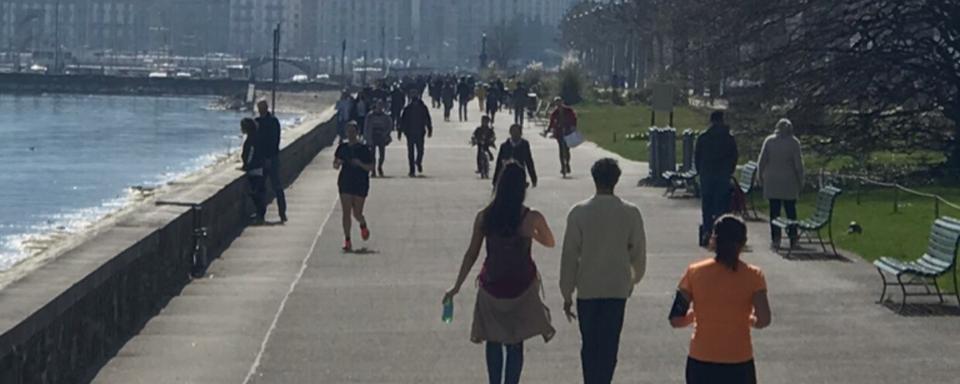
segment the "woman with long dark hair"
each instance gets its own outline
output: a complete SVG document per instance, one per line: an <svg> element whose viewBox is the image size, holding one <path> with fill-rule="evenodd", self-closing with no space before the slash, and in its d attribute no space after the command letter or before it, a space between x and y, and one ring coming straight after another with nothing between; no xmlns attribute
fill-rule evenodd
<svg viewBox="0 0 960 384"><path fill-rule="evenodd" d="M720 217L714 222L710 248L716 253L714 257L691 264L680 282L674 304L670 314L670 324L679 329L695 323L686 369L686 380L688 384L712 383L753 384L757 382L752 349L751 328L762 329L770 325L772 316L763 272L757 267L740 261L740 255L747 241L747 227L741 218L728 214Z"/></svg>
<svg viewBox="0 0 960 384"><path fill-rule="evenodd" d="M371 149L359 140L359 133L358 124L354 121L349 121L346 126L346 134L347 140L339 145L335 153L334 168L339 169L338 184L342 209L342 222L345 238L343 250L348 252L352 250L351 232L352 224L351 216L357 220L360 227L362 239L366 241L371 237L363 211L370 185L370 174L374 169L374 161Z"/></svg>
<svg viewBox="0 0 960 384"><path fill-rule="evenodd" d="M556 246L553 234L542 213L524 206L527 185L525 173L522 167L515 163L506 165L500 177L493 201L476 215L471 242L464 256L455 285L444 296L443 303L450 302L458 292L478 258L482 244L486 242L487 255L477 280L479 285L471 333L471 341L475 343L486 342L486 358L490 384L511 384L519 382L523 364L523 341L539 335L549 342L556 330L551 326L549 312L540 297L541 283L537 269L531 255L532 241L549 248Z"/></svg>

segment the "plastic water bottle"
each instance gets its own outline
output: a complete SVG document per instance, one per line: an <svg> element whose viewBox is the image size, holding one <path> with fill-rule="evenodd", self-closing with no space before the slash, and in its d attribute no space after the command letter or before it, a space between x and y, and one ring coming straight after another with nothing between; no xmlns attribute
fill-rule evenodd
<svg viewBox="0 0 960 384"><path fill-rule="evenodd" d="M454 305L453 300L448 300L443 303L443 307L442 322L447 323L451 323L453 319Z"/></svg>

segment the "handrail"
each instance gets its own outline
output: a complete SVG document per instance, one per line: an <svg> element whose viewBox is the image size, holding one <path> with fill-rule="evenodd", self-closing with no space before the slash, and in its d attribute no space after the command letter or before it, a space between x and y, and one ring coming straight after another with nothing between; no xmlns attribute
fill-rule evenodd
<svg viewBox="0 0 960 384"><path fill-rule="evenodd" d="M939 195L930 193L923 192L892 182L885 182L877 180L864 176L852 175L848 175L837 173L830 173L821 169L819 173L821 180L825 177L848 180L855 180L862 184L868 184L876 186L895 189L897 191L902 191L917 196L934 199L935 216L939 218L940 203L960 211L960 204L955 203L948 200ZM899 194L895 194L894 212L898 211ZM859 191L858 189L857 197L859 205Z"/></svg>

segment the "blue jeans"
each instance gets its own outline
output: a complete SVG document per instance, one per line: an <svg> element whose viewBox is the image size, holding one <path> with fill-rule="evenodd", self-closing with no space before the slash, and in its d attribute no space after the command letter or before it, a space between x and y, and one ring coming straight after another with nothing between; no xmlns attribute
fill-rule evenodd
<svg viewBox="0 0 960 384"><path fill-rule="evenodd" d="M719 216L730 212L731 190L731 180L730 176L707 176L701 175L700 179L702 214L703 235L708 237L712 235L712 231L714 222Z"/></svg>
<svg viewBox="0 0 960 384"><path fill-rule="evenodd" d="M492 342L486 342L486 354L489 382L492 384L514 384L519 383L523 365L523 343L508 345ZM504 350L506 350L506 361L504 365Z"/></svg>

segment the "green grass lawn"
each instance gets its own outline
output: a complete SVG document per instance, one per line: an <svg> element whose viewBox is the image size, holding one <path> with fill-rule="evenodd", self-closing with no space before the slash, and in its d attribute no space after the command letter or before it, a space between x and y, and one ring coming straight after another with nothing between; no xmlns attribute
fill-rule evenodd
<svg viewBox="0 0 960 384"><path fill-rule="evenodd" d="M838 247L855 253L870 261L886 256L915 261L925 251L930 229L935 217L933 199L911 195L901 192L899 198L898 211L894 212L895 191L891 189L875 189L861 192L859 205L856 190L845 190L838 200L834 213L833 230ZM801 219L812 214L815 197L815 193L807 193L802 196L798 206L798 215ZM952 202L960 202L960 188L924 188L923 192L938 194ZM960 211L941 203L940 216L960 217ZM863 227L863 234L847 234L847 228L850 221L855 221ZM941 278L939 282L942 288L949 287L952 292L953 282L948 278ZM765 213L768 205L757 198L758 209ZM762 238L766 239L769 235L765 231ZM761 234L754 234L754 239Z"/></svg>
<svg viewBox="0 0 960 384"><path fill-rule="evenodd" d="M587 104L581 104L574 107L578 117L578 129L586 139L604 148L631 160L648 161L649 153L647 140L626 140L626 135L643 132L647 132L650 125L650 107L638 105L617 106L613 105ZM691 108L683 107L676 110L674 116L674 126L681 130L689 127L699 131L707 125L707 113ZM665 126L668 122L668 115L664 113L657 113L657 126ZM681 143L678 139L678 161L683 154L680 147Z"/></svg>

